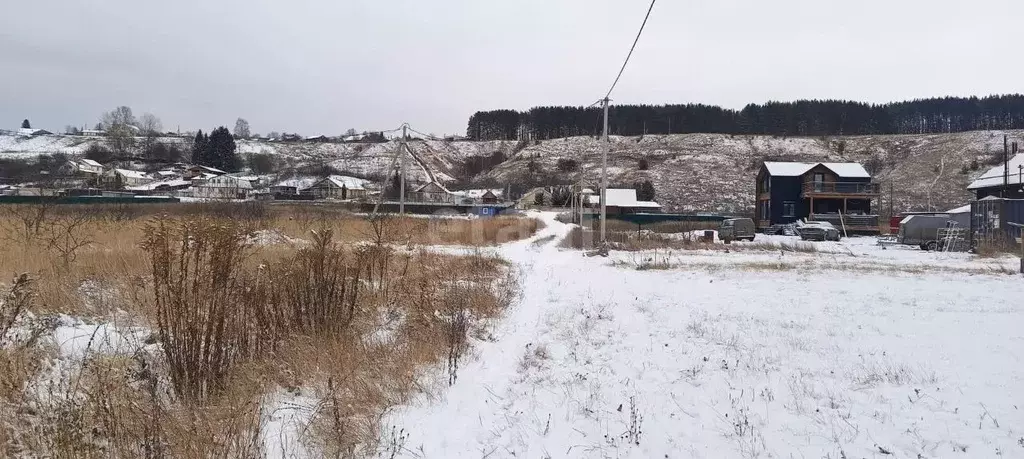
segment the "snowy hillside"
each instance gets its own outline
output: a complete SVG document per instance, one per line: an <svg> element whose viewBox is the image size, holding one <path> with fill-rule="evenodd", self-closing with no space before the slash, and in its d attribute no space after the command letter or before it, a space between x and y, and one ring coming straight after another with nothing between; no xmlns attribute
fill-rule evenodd
<svg viewBox="0 0 1024 459"><path fill-rule="evenodd" d="M627 185L646 179L655 185L656 199L670 211L712 211L728 213L750 212L753 203L754 177L763 160L854 161L864 164L886 191L875 209L887 211L891 183L895 210L945 209L962 205L970 198L965 186L998 160L1002 150L1002 131L976 131L962 133L892 136L820 137L793 138L708 134L653 135L638 137L613 137L609 161L611 184ZM545 184L568 183L582 174L590 186L597 186L600 170L599 141L589 137L575 137L520 144L514 141L410 141L413 156L407 163L411 181L437 180L448 184L461 178L462 167L470 157L488 157L499 151L511 159L475 177L474 181L489 184ZM348 143L288 143L237 140L239 154L269 153L286 158L291 165L327 163L340 170L363 175L384 174L392 161L398 142L374 144ZM48 153L81 154L92 143L103 142L102 138L52 135L35 137L0 136L0 157L28 157ZM579 172L558 172L558 159L576 159ZM186 138L160 138L163 143L186 143ZM1013 139L1024 138L1024 131L1007 131ZM647 170L641 170L641 160L647 164Z"/></svg>
<svg viewBox="0 0 1024 459"><path fill-rule="evenodd" d="M709 134L665 135L637 137L613 137L609 160L611 184L627 185L640 180L651 180L656 190L656 199L672 211L752 212L755 179L759 165L765 160L823 161L853 161L863 163L881 185L886 194L876 208L888 210L888 187L892 182L894 210L927 209L943 210L966 203L970 196L966 189L967 184L982 173L1002 152L1003 131L977 131L963 133L922 135L795 138ZM599 141L588 136L539 142L524 149L485 176L499 183L514 183L530 176L531 161L534 175L551 174L563 180L576 180L581 173L591 187L599 183L600 159ZM575 159L579 165L578 173L558 173L558 159ZM1006 131L1013 138L1024 138L1024 131ZM640 170L641 159L646 161L648 170ZM974 160L979 164L972 170Z"/></svg>

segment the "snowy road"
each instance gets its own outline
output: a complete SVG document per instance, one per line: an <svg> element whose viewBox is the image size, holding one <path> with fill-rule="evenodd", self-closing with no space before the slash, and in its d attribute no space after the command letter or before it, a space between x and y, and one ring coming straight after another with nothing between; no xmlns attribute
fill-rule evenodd
<svg viewBox="0 0 1024 459"><path fill-rule="evenodd" d="M554 247L569 228L543 213L547 227L531 240L501 246L500 253L522 270L523 297L494 328L493 339L475 344L474 354L452 387L443 388L439 398L422 397L415 405L398 408L386 422L409 433L399 456L436 458L651 457L894 457L1024 457L1024 326L1024 284L1019 276L970 274L954 271L826 271L729 269L728 256L742 262L743 254L720 254L714 267L684 259L685 270L641 271ZM961 256L942 260L943 266L974 263ZM919 252L907 253L908 263L921 264ZM887 253L888 264L899 263L900 253ZM532 242L555 235L546 245ZM800 254L807 257L833 257L827 254Z"/></svg>

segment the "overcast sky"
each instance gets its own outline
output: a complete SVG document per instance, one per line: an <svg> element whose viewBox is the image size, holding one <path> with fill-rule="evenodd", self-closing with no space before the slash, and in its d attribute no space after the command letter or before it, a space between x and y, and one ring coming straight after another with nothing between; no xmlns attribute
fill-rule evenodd
<svg viewBox="0 0 1024 459"><path fill-rule="evenodd" d="M239 116L249 120L254 132L296 131L302 134L340 134L347 129L388 130L405 121L425 133L464 133L468 117L477 110L501 108L525 109L538 105L588 105L606 92L646 12L647 0L195 0L160 1L114 0L5 0L0 7L0 129L14 129L26 117L37 127L60 131L66 125L94 125L102 112L121 104L160 116L166 130L232 126ZM660 0L633 59L613 96L614 103L709 103L737 109L750 102L807 98L837 98L876 102L949 95L982 95L1024 92L1024 57L1021 50L1024 0L702 0Z"/></svg>

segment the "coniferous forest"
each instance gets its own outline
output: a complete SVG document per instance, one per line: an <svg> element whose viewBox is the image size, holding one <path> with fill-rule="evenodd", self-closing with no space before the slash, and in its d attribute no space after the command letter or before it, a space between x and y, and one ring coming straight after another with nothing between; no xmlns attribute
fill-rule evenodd
<svg viewBox="0 0 1024 459"><path fill-rule="evenodd" d="M993 129L1024 129L1024 94L961 98L948 97L879 104L834 100L807 100L747 105L740 111L702 104L651 105L611 105L609 115L610 134L616 135L711 133L793 136L904 134L943 133ZM469 119L466 136L475 140L498 140L545 139L600 134L602 120L600 107L547 106L533 108L525 112L513 110L478 111Z"/></svg>

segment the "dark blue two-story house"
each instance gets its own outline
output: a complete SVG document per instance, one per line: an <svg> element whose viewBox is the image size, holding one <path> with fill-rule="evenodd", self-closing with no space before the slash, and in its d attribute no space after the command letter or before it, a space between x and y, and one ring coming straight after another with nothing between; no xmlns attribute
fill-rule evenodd
<svg viewBox="0 0 1024 459"><path fill-rule="evenodd" d="M848 232L878 233L878 216L871 213L871 200L879 197L879 185L872 182L871 176L859 163L813 163L791 162L765 162L758 173L756 185L756 221L759 229L764 230L774 225L794 223L798 220L829 221L838 228L844 226Z"/></svg>

